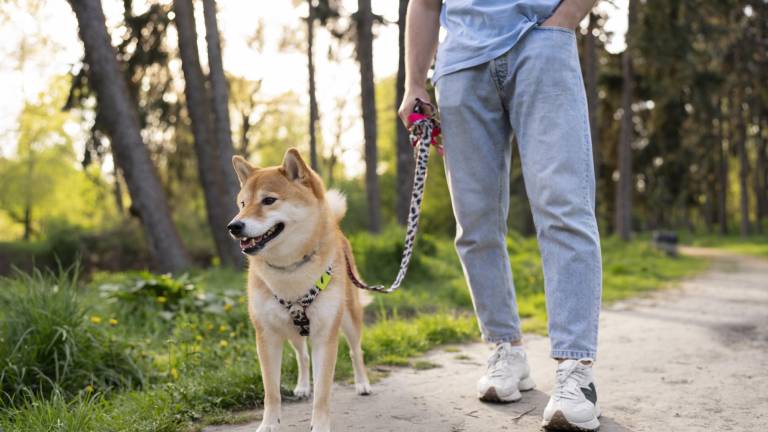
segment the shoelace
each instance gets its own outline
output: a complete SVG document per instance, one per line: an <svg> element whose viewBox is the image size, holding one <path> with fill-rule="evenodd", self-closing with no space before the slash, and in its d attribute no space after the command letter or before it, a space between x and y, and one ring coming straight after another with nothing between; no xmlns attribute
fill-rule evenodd
<svg viewBox="0 0 768 432"><path fill-rule="evenodd" d="M521 354L513 350L508 349L505 345L499 345L488 360L487 365L489 377L499 377L505 375L509 369L514 359L520 356Z"/></svg>
<svg viewBox="0 0 768 432"><path fill-rule="evenodd" d="M576 400L583 396L583 394L580 390L580 383L587 377L586 368L582 366L577 362L575 362L570 367L562 369L558 369L556 373L557 385L553 396L558 399Z"/></svg>

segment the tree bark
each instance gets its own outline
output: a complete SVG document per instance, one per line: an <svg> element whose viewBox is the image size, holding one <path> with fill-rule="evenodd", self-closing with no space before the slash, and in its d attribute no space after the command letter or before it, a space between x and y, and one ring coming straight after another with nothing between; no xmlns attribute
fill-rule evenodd
<svg viewBox="0 0 768 432"><path fill-rule="evenodd" d="M749 174L750 170L749 161L746 145L746 133L744 121L744 115L741 104L740 92L738 92L731 97L729 104L730 113L733 118L731 136L733 138L739 158L740 167L739 172L740 202L740 235L744 237L748 236L750 232L749 205Z"/></svg>
<svg viewBox="0 0 768 432"><path fill-rule="evenodd" d="M371 233L378 233L381 229L379 184L376 170L377 166L377 153L376 138L377 134L375 92L374 84L372 42L373 44L372 26L373 20L371 8L371 0L358 0L357 25L357 54L360 67L361 83L361 98L363 118L365 148L365 160L366 168L365 179L367 196L368 216L368 228Z"/></svg>
<svg viewBox="0 0 768 432"><path fill-rule="evenodd" d="M221 168L227 192L227 198L230 202L234 202L239 191L239 184L231 164L234 152L229 111L229 93L227 80L224 72L219 29L216 17L217 11L216 0L203 0L203 5L206 34L206 40L209 69L209 77L212 99L212 108L216 140L219 150Z"/></svg>
<svg viewBox="0 0 768 432"><path fill-rule="evenodd" d="M193 6L191 0L176 0L174 4L175 20L178 36L179 49L185 81L185 93L187 110L190 118L198 167L198 172L203 189L208 220L215 245L222 264L236 267L242 263L241 255L236 244L227 234L226 226L236 210L234 198L228 196L225 175L222 171L220 149L216 143L210 107L211 101L206 86L206 81L200 64Z"/></svg>
<svg viewBox="0 0 768 432"><path fill-rule="evenodd" d="M717 170L718 176L717 200L718 200L717 210L720 235L728 235L728 226L727 203L729 170L728 167L728 154L724 146L724 136L722 119L717 128L718 152L718 160L719 166ZM716 114L719 119L722 112L718 101Z"/></svg>
<svg viewBox="0 0 768 432"><path fill-rule="evenodd" d="M90 86L97 95L99 114L103 118L111 143L115 161L122 171L135 208L138 212L146 235L153 264L156 269L163 272L176 272L189 267L191 262L172 221L166 197L141 137L138 113L133 105L106 28L104 14L99 0L68 0L77 18L80 38L83 42Z"/></svg>
<svg viewBox="0 0 768 432"><path fill-rule="evenodd" d="M403 123L396 116L395 120L396 126L396 208L397 222L404 226L407 222L415 165L412 146L409 140L409 135ZM401 103L405 92L405 29L408 0L399 0L398 31L398 44L399 48L398 65L396 80L396 97L394 103L395 112Z"/></svg>
<svg viewBox="0 0 768 432"><path fill-rule="evenodd" d="M762 233L763 229L763 222L768 212L768 198L766 178L768 167L768 142L765 136L764 125L761 124L762 114L762 110L759 106L759 102L754 102L757 111L756 120L759 131L757 135L757 154L755 160L755 172L753 176L754 188L754 192L756 201L755 208L755 225L758 233Z"/></svg>
<svg viewBox="0 0 768 432"><path fill-rule="evenodd" d="M595 174L595 178L599 178L600 155L599 118L598 72L597 43L597 38L593 33L597 28L597 24L598 16L594 13L590 13L587 33L584 38L584 75L588 106L591 137L593 153L593 161ZM597 199L594 204L597 206Z"/></svg>
<svg viewBox="0 0 768 432"><path fill-rule="evenodd" d="M319 116L316 96L315 71L313 55L314 41L314 25L316 18L316 9L313 4L313 0L307 0L308 6L307 29L307 56L308 76L309 98L309 124L310 146L310 162L312 169L319 174L320 173L318 160L317 141L317 127Z"/></svg>
<svg viewBox="0 0 768 432"><path fill-rule="evenodd" d="M634 76L631 52L632 45L631 31L635 20L637 0L629 0L629 6L628 27L626 39L627 47L622 56L622 75L623 79L622 92L622 106L623 112L621 123L618 150L618 161L619 179L616 186L615 230L622 240L629 240L631 231L632 195L632 153L631 145L634 133L632 106L634 91Z"/></svg>

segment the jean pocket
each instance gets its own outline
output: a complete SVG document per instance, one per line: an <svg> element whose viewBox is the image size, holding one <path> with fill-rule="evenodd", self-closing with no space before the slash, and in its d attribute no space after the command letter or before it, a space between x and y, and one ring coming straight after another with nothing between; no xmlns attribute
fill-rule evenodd
<svg viewBox="0 0 768 432"><path fill-rule="evenodd" d="M575 30L573 29L563 27L555 26L548 26L536 25L535 30L549 31L556 32L566 33L575 37Z"/></svg>

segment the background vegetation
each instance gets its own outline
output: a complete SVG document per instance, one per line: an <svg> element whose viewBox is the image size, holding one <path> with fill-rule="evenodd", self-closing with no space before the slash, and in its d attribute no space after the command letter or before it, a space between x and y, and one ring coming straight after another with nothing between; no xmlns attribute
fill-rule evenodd
<svg viewBox="0 0 768 432"><path fill-rule="evenodd" d="M235 75L226 69L214 0L103 1L105 7L122 9L119 20L105 19L101 0L68 0L82 47L82 60L54 76L37 95L25 95L14 128L0 133L0 318L0 429L17 431L174 431L196 429L207 422L238 421L230 412L259 405L262 395L253 335L246 316L242 257L222 229L235 210L231 154L242 154L261 166L278 164L286 148L297 145L328 184L346 192L350 210L342 225L352 241L361 272L370 282L389 282L399 263L413 165L410 144L395 114L404 83L402 64L393 76L373 76L376 36L398 25L402 58L402 27L407 0L399 0L399 21L390 23L369 1L293 0L294 23L280 39L280 52L306 55L306 88L275 95L264 90L262 81ZM580 26L579 38L598 174L598 218L603 239L605 301L613 301L662 286L702 269L707 263L684 257L670 258L653 249L648 242L651 230L677 231L686 242L767 256L768 174L768 100L764 71L768 69L768 3L756 0L708 0L615 2L604 0ZM413 356L438 345L478 339L470 298L451 240L455 227L441 159L432 157L417 249L404 289L389 296L374 296L366 309L365 357L369 365L409 365ZM518 157L513 155L508 244L525 331L546 333L543 276ZM0 23L35 23L2 49L6 65L22 75L33 64L47 64L61 48L38 23L51 4L41 0L13 0L0 3ZM318 64L340 65L351 58L359 65L360 84L330 112L318 109L318 88L349 84L316 80ZM257 18L246 46L261 59L254 67L270 68L263 25ZM290 390L296 373L291 350L285 350L284 385ZM629 23L626 35L611 33L605 23L623 14ZM351 367L343 345L336 377L349 380ZM358 149L350 149L341 136L359 129ZM626 36L625 50L609 50L621 36ZM359 149L360 161L348 156Z"/></svg>

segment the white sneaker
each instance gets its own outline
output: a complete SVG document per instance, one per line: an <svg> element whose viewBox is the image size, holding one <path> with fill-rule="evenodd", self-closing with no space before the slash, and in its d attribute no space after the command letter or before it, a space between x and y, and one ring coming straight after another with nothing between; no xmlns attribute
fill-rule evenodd
<svg viewBox="0 0 768 432"><path fill-rule="evenodd" d="M521 391L532 390L536 386L530 376L530 369L527 362L527 357L522 347L514 346L508 343L499 343L493 353L488 360L486 373L480 379L477 386L479 399L488 402L514 402L521 399Z"/></svg>
<svg viewBox="0 0 768 432"><path fill-rule="evenodd" d="M601 415L597 400L597 396L592 373L591 359L576 360L568 359L559 364L557 371L555 389L543 413L543 420L542 425L546 430L555 431L595 431L599 429L600 423L598 419ZM587 366L581 362L591 362Z"/></svg>

